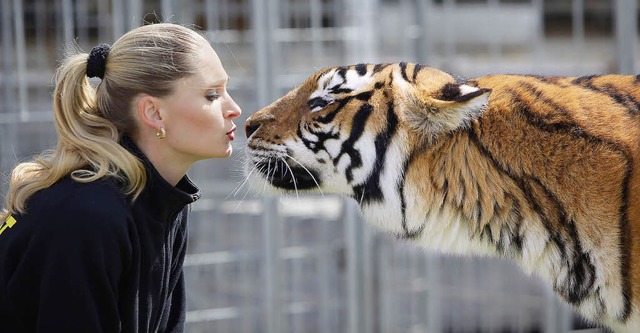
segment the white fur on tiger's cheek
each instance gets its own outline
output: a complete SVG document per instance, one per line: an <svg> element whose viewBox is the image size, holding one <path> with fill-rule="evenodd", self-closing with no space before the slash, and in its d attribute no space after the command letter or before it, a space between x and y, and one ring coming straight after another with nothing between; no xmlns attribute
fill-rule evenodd
<svg viewBox="0 0 640 333"><path fill-rule="evenodd" d="M317 143L319 139L318 136L315 135L307 131L302 131L302 135L305 140L315 143Z"/></svg>
<svg viewBox="0 0 640 333"><path fill-rule="evenodd" d="M379 177L380 190L382 191L383 202L374 202L365 204L361 208L364 216L382 229L396 233L403 234L401 222L403 219L402 199L398 190L398 186L401 176L406 155L395 141L389 145L383 170ZM370 156L375 157L375 146L374 149ZM356 202L361 199L356 197ZM371 163L376 163L374 159Z"/></svg>
<svg viewBox="0 0 640 333"><path fill-rule="evenodd" d="M326 150L331 157L332 160L336 158L337 158L341 151L342 147L342 140L338 139L329 139L324 142L324 145L326 149Z"/></svg>
<svg viewBox="0 0 640 333"><path fill-rule="evenodd" d="M362 162L362 166L353 169L353 180L351 183L354 185L361 184L368 180L374 166L376 159L375 140L375 136L371 134L365 132L362 136L354 145L354 149L358 151L360 155Z"/></svg>

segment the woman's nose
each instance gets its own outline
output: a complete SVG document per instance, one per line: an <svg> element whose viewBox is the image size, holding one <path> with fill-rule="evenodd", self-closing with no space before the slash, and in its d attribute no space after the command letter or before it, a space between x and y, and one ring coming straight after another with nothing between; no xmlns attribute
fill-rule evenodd
<svg viewBox="0 0 640 333"><path fill-rule="evenodd" d="M228 105L228 107L227 118L232 119L239 117L241 114L242 113L240 108L237 104L232 98L230 101L230 105Z"/></svg>

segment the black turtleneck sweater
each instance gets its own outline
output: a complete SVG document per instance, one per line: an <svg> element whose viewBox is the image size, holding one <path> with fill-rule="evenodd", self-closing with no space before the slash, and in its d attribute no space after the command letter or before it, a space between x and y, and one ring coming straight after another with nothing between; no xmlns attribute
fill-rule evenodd
<svg viewBox="0 0 640 333"><path fill-rule="evenodd" d="M0 224L0 332L183 332L185 316L185 295L183 265L186 250L188 205L199 198L199 191L186 176L175 187L166 182L131 140L125 139L121 144L144 161L147 171L147 183L141 195L133 203L112 180L105 179L88 183L80 183L66 177L49 187L38 192L28 200L26 214L14 214L4 225Z"/></svg>

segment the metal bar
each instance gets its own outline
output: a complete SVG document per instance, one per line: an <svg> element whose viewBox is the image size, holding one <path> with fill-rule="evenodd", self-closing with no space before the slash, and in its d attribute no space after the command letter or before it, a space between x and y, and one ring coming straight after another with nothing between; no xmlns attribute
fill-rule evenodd
<svg viewBox="0 0 640 333"><path fill-rule="evenodd" d="M330 224L329 221L322 221L326 223L317 223L316 226L320 239L325 245L322 246L317 262L318 276L317 281L319 285L318 291L319 289L320 306L319 310L320 322L319 332L326 333L332 332L331 321L331 315L332 311L331 304L331 290L333 289L331 281L331 261L333 249L333 244L328 240L331 240L331 235L329 231Z"/></svg>
<svg viewBox="0 0 640 333"><path fill-rule="evenodd" d="M74 18L73 11L74 13L72 2L71 0L61 0L61 5L62 9L60 13L61 15L61 20L63 27L63 43L68 43L74 40Z"/></svg>
<svg viewBox="0 0 640 333"><path fill-rule="evenodd" d="M112 22L113 40L117 40L118 38L124 34L124 25L122 19L124 12L124 6L122 0L112 0Z"/></svg>
<svg viewBox="0 0 640 333"><path fill-rule="evenodd" d="M14 55L12 51L14 49L13 44L12 31L11 2L7 1L2 1L2 48L1 52L2 56L3 78L2 77L3 95L3 113L12 113L16 111L16 107L14 99L15 94L13 90L14 86L14 66L13 61Z"/></svg>
<svg viewBox="0 0 640 333"><path fill-rule="evenodd" d="M391 262L392 254L392 248L388 246L385 240L379 240L376 244L376 255L378 258L378 267L377 274L379 278L379 304L380 302L378 317L378 324L380 332L388 332L392 331L391 323L392 321L392 317L390 309L390 305L392 301L393 290L389 290L391 283L390 272L392 268Z"/></svg>
<svg viewBox="0 0 640 333"><path fill-rule="evenodd" d="M98 28L98 40L97 44L104 42L110 42L109 40L113 37L109 35L109 16L105 13L109 13L109 7L107 1L97 1L97 13L96 17ZM113 16L113 11L111 11L111 16Z"/></svg>
<svg viewBox="0 0 640 333"><path fill-rule="evenodd" d="M271 76L269 76L269 80L273 80L280 72L280 61L282 60L281 51L282 45L278 45L274 40L272 34L280 28L280 13L279 8L281 8L281 0L264 0L268 4L266 12L270 19L267 22L267 29L269 32L268 37L269 43L268 43L270 58L269 66L271 71ZM267 84L268 92L268 102L271 102L280 96L280 90L279 85L270 83ZM254 15L260 15L260 12L254 12Z"/></svg>
<svg viewBox="0 0 640 333"><path fill-rule="evenodd" d="M637 30L637 4L635 0L616 0L615 5L615 29L617 49L617 69L619 73L626 74L634 74L635 61Z"/></svg>
<svg viewBox="0 0 640 333"><path fill-rule="evenodd" d="M75 26L76 30L72 27L71 31L72 37L81 48L85 48L88 46L89 42L88 38L89 34L88 33L89 29L88 10L86 1L75 1L75 11L71 13L70 17L64 18L64 24L69 25L67 24L74 25L74 17L76 22ZM65 2L70 2L69 0L65 0ZM68 18L70 22L66 22Z"/></svg>
<svg viewBox="0 0 640 333"><path fill-rule="evenodd" d="M312 49L313 63L317 63L321 61L324 57L324 52L321 38L323 33L321 32L322 26L322 18L323 12L322 3L318 0L310 0L310 11L311 23L312 45Z"/></svg>
<svg viewBox="0 0 640 333"><path fill-rule="evenodd" d="M20 119L24 121L28 120L29 114L27 95L28 94L26 78L27 71L26 64L26 58L27 56L25 39L24 22L23 9L21 0L14 0L13 2L15 31L14 29L16 48L15 46L16 56L16 63L18 74L17 78L18 80L18 98Z"/></svg>
<svg viewBox="0 0 640 333"><path fill-rule="evenodd" d="M206 0L205 5L205 17L206 29L209 31L215 31L218 26L217 22L216 21L216 17L218 14L218 1L220 0Z"/></svg>
<svg viewBox="0 0 640 333"><path fill-rule="evenodd" d="M266 333L277 333L284 332L282 329L282 322L281 279L280 275L282 263L280 259L281 237L280 231L281 229L279 215L279 199L272 197L266 197L262 199L263 209L263 220L264 266L265 295ZM255 0L259 3L263 0Z"/></svg>
<svg viewBox="0 0 640 333"><path fill-rule="evenodd" d="M255 65L255 71L256 92L257 102L259 107L266 106L270 100L271 96L269 87L271 86L270 79L274 73L272 66L273 62L270 44L272 43L272 33L269 28L268 15L261 15L267 11L267 4L270 0L253 0L253 22Z"/></svg>
<svg viewBox="0 0 640 333"><path fill-rule="evenodd" d="M352 40L345 40L346 48L346 63L373 63L377 62L376 49L376 45L374 36L375 28L375 11L376 5L375 1L361 0L351 0L347 2L347 12L350 12L351 21L347 22L347 26L352 28L357 33L348 37Z"/></svg>
<svg viewBox="0 0 640 333"><path fill-rule="evenodd" d="M534 63L538 64L542 64L545 50L544 47L544 0L532 0L532 4L537 14L538 19L536 37L534 43Z"/></svg>
<svg viewBox="0 0 640 333"><path fill-rule="evenodd" d="M453 64L451 63L455 57L456 51L456 45L455 41L456 33L456 28L454 20L453 15L456 9L456 5L455 0L443 0L443 12L445 19L446 25L444 33L446 37L444 43L444 58L447 62L444 63L444 69L450 69Z"/></svg>
<svg viewBox="0 0 640 333"><path fill-rule="evenodd" d="M362 232L362 250L361 254L362 258L362 267L363 275L361 279L362 283L362 303L361 307L362 315L362 328L363 332L375 332L375 310L374 306L375 302L374 295L375 291L374 289L375 269L373 264L374 258L372 254L375 246L373 231L369 224L367 225L358 217Z"/></svg>
<svg viewBox="0 0 640 333"><path fill-rule="evenodd" d="M35 27L35 32L36 54L46 54L47 32L50 27L46 26L46 9L44 0L37 0L34 5ZM45 57L37 57L36 61L38 70L48 70L48 65Z"/></svg>
<svg viewBox="0 0 640 333"><path fill-rule="evenodd" d="M584 0L572 0L572 39L574 54L574 59L578 60L575 62L576 67L575 70L578 71L583 67L583 63L585 51L585 40L584 17L584 13L585 9L584 4Z"/></svg>
<svg viewBox="0 0 640 333"><path fill-rule="evenodd" d="M412 20L413 16L413 0L400 0L399 6L401 7L400 14L401 12L401 16L407 18L399 22L403 31L407 31L413 24ZM412 61L411 57L417 53L414 50L415 46L415 42L412 40L412 36L409 34L404 34L401 45L403 52L403 57L408 57L404 60Z"/></svg>
<svg viewBox="0 0 640 333"><path fill-rule="evenodd" d="M142 23L142 0L130 0L126 2L128 11L129 17L127 21L127 29L130 30L140 26Z"/></svg>
<svg viewBox="0 0 640 333"><path fill-rule="evenodd" d="M499 42L499 38L490 38L489 41L489 54L492 66L494 66L500 62L500 56L502 52L502 48ZM500 8L498 8L500 4L498 0L488 0L488 6L491 12L495 12ZM486 22L486 24L492 24L492 22Z"/></svg>
<svg viewBox="0 0 640 333"><path fill-rule="evenodd" d="M418 41L417 51L418 57L418 62L425 64L429 64L432 59L433 51L432 39L431 39L429 27L429 17L432 6L432 0L425 0L423 1L417 1L416 12L417 10L418 18L417 22L420 26L420 34L421 38Z"/></svg>
<svg viewBox="0 0 640 333"><path fill-rule="evenodd" d="M161 20L163 21L167 21L173 19L174 12L173 9L172 1L170 0L161 0Z"/></svg>
<svg viewBox="0 0 640 333"><path fill-rule="evenodd" d="M363 332L361 322L361 295L360 291L361 281L361 256L360 249L362 240L361 235L362 229L357 217L357 209L354 202L350 202L346 206L345 237L347 257L347 332L352 333L358 333Z"/></svg>
<svg viewBox="0 0 640 333"><path fill-rule="evenodd" d="M441 313L441 306L442 302L440 294L441 281L440 280L440 259L438 255L434 254L428 254L426 258L426 264L427 270L426 272L428 289L427 290L427 308L428 332L438 333L442 332Z"/></svg>

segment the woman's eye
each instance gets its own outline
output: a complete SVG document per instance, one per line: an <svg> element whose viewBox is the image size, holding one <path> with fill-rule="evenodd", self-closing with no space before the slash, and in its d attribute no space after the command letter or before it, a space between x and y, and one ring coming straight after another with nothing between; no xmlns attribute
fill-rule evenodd
<svg viewBox="0 0 640 333"><path fill-rule="evenodd" d="M209 101L213 101L217 100L220 96L221 95L215 92L210 92L205 96Z"/></svg>

